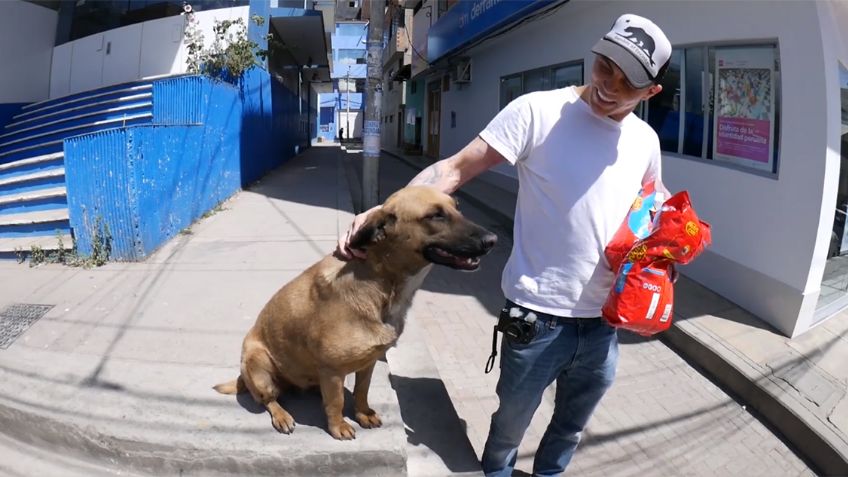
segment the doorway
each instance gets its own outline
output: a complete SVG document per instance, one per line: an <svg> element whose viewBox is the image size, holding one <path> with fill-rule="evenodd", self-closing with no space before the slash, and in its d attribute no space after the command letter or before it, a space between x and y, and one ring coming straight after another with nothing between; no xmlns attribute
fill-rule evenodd
<svg viewBox="0 0 848 477"><path fill-rule="evenodd" d="M839 80L840 87L841 109L840 170L836 203L834 207L834 219L827 259L821 286L821 290L817 305L815 320L820 321L848 304L848 70L840 63Z"/></svg>
<svg viewBox="0 0 848 477"><path fill-rule="evenodd" d="M440 129L441 81L435 81L428 85L427 105L428 115L427 146L427 155L435 160L439 158Z"/></svg>

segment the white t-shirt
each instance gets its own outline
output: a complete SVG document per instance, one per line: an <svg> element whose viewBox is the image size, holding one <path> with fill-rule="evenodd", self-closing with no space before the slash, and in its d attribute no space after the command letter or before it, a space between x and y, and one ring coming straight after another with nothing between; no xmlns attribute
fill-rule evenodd
<svg viewBox="0 0 848 477"><path fill-rule="evenodd" d="M598 317L615 278L603 252L624 219L641 186L661 177L661 155L658 137L650 126L631 113L620 122L596 115L573 87L527 94L514 100L496 116L480 134L481 138L517 168L519 184L514 226L514 245L502 277L502 289L507 299L531 309L558 316L575 317Z"/></svg>

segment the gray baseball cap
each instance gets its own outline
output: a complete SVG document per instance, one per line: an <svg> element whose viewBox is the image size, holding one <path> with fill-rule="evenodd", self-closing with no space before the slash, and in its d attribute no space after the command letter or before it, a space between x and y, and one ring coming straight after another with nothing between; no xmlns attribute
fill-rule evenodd
<svg viewBox="0 0 848 477"><path fill-rule="evenodd" d="M665 66L671 55L672 49L671 44L660 28L649 19L633 14L625 14L618 18L610 31L593 46L592 51L608 58L622 70L629 81L635 88L643 88L657 82L661 77Z"/></svg>

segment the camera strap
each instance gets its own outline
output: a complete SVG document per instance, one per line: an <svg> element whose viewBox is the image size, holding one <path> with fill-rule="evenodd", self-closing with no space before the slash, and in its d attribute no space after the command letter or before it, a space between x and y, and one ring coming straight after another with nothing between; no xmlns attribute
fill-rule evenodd
<svg viewBox="0 0 848 477"><path fill-rule="evenodd" d="M492 352L487 361L485 368L484 369L486 375L493 369L495 363L495 359L497 355L497 339L498 327L496 324L493 328Z"/></svg>

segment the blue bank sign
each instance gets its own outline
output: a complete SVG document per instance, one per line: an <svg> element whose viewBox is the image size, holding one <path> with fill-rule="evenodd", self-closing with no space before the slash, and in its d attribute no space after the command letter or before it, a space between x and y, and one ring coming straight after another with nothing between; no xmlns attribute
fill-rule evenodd
<svg viewBox="0 0 848 477"><path fill-rule="evenodd" d="M431 63L451 52L531 13L555 2L557 0L466 0L458 2L440 18L430 29L428 35L427 60Z"/></svg>

